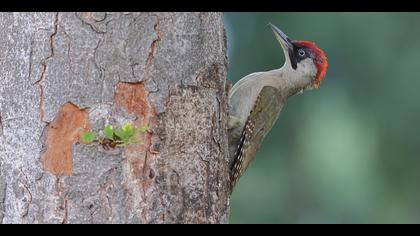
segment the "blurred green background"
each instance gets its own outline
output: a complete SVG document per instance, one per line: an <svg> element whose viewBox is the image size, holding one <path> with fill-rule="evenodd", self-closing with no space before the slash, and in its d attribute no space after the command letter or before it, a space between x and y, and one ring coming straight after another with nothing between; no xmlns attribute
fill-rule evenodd
<svg viewBox="0 0 420 236"><path fill-rule="evenodd" d="M327 53L329 67L324 82L319 90L308 91L289 100L270 134L266 138L256 158L238 184L231 199L231 223L420 223L420 130L420 13L225 13L225 23L228 39L229 70L228 77L234 83L247 74L259 71L265 71L281 67L284 61L283 51L266 23L270 22L276 25L292 38L313 41Z"/></svg>

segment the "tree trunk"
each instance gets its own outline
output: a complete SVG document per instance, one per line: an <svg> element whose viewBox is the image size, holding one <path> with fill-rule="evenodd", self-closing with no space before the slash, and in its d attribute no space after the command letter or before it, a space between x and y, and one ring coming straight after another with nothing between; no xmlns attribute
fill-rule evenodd
<svg viewBox="0 0 420 236"><path fill-rule="evenodd" d="M226 74L226 42L221 13L0 13L0 22L0 151L0 222L5 223L226 223L229 217L228 160L226 121L227 107ZM89 130L99 131L107 124L122 125L129 121L136 126L149 125L152 129L139 137L144 143L112 148L96 144L85 144L80 141L81 135Z"/></svg>

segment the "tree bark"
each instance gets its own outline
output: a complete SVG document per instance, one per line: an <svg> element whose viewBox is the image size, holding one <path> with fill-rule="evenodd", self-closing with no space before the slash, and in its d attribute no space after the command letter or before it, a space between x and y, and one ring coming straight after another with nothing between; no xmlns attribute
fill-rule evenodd
<svg viewBox="0 0 420 236"><path fill-rule="evenodd" d="M5 223L227 223L229 215L229 181L226 119L227 109L226 71L227 67L225 32L221 13L0 13L0 147L0 222ZM87 145L80 142L80 136L88 130L99 130L107 124L121 125L129 121L138 126L148 124L152 130L139 138L145 143L106 150L103 146L94 144Z"/></svg>

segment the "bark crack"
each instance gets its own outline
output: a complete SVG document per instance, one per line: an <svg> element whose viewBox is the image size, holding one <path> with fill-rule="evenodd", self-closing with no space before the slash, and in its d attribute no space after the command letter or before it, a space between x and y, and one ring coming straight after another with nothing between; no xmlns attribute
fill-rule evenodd
<svg viewBox="0 0 420 236"><path fill-rule="evenodd" d="M161 39L160 23L160 19L159 16L155 15L156 19L156 22L154 26L154 29L157 35L157 38L153 40L150 46L149 52L148 56L146 60L146 69L150 66L157 52L157 50L158 44Z"/></svg>
<svg viewBox="0 0 420 236"><path fill-rule="evenodd" d="M53 32L50 36L49 38L50 48L50 55L43 59L41 63L41 74L39 78L34 84L38 86L40 91L40 100L39 104L40 116L41 121L48 124L48 123L45 119L44 98L44 91L43 87L41 83L45 78L45 74L47 70L47 62L50 58L54 57L54 45L55 37L58 31L59 12L58 14L58 11L55 15L54 24L54 28Z"/></svg>
<svg viewBox="0 0 420 236"><path fill-rule="evenodd" d="M60 177L56 177L56 191L59 197L62 198L63 202L63 203L60 207L59 205L59 209L64 210L64 214L61 224L67 224L68 222L68 200L66 195L64 192L64 185L63 187L61 181Z"/></svg>
<svg viewBox="0 0 420 236"><path fill-rule="evenodd" d="M30 81L31 77L32 69L33 59L32 61L33 55L33 51L34 39L32 38L30 45L29 61L28 81Z"/></svg>
<svg viewBox="0 0 420 236"><path fill-rule="evenodd" d="M206 217L210 217L208 216L212 213L209 213L209 208L210 208L212 204L211 203L211 199L209 189L209 177L210 165L210 161L206 160L200 155L201 156L199 156L202 162L204 162L205 166L204 181L205 181L204 188L204 196L206 196L207 204L208 204L207 208L208 209L204 211L206 215Z"/></svg>
<svg viewBox="0 0 420 236"><path fill-rule="evenodd" d="M105 85L106 81L105 80L105 68L101 65L98 63L97 58L97 54L99 50L99 47L101 47L103 43L104 39L103 36L98 42L95 48L94 49L94 56L93 56L95 67L99 70L100 74L100 79L102 79L101 92L101 102L103 101Z"/></svg>
<svg viewBox="0 0 420 236"><path fill-rule="evenodd" d="M92 16L92 12L87 12L85 13L84 13L87 19L84 19L84 17L82 17L77 13L75 13L76 18L78 18L82 23L82 24L86 25L91 28L92 31L98 34L105 34L106 32L106 28L105 31L98 29L98 27L94 24L97 23L104 22L108 15L107 13L104 14L104 18L97 20ZM93 21L93 22L91 21L92 19ZM109 23L108 21L107 23Z"/></svg>
<svg viewBox="0 0 420 236"><path fill-rule="evenodd" d="M107 193L106 195L105 193L105 197L107 202L108 211L110 212L108 212L109 218L110 219L112 218L113 210L110 198Z"/></svg>
<svg viewBox="0 0 420 236"><path fill-rule="evenodd" d="M212 139L217 146L220 154L222 151L222 147L219 140L215 137L215 129L218 130L217 128L216 121L217 117L216 119L216 112L214 112L212 116L212 122L211 133Z"/></svg>
<svg viewBox="0 0 420 236"><path fill-rule="evenodd" d="M102 38L100 39L99 39L97 44L95 48L94 49L94 63L97 68L100 72L100 78L103 79L104 79L104 75L105 71L104 67L101 66L98 62L96 58L97 58L97 55L99 47L101 46L103 42L103 38Z"/></svg>
<svg viewBox="0 0 420 236"><path fill-rule="evenodd" d="M154 32L155 30L157 36L156 37L152 42L149 49L149 53L147 58L146 58L144 70L144 80L148 82L149 82L150 78L156 88L153 91L149 89L150 94L151 93L155 93L160 90L159 89L158 85L150 75L150 68L157 53L158 45L162 38L162 36L160 28L160 18L159 16L154 14L153 16L157 17L156 18L156 22L154 25ZM131 65L133 76L135 79L136 77L134 73L134 66L136 66L136 64L132 64L134 65Z"/></svg>
<svg viewBox="0 0 420 236"><path fill-rule="evenodd" d="M62 31L67 38L68 39L67 50L67 55L69 62L69 67L71 72L74 73L73 64L71 56L71 45L72 39L70 35L63 29Z"/></svg>
<svg viewBox="0 0 420 236"><path fill-rule="evenodd" d="M142 171L142 178L141 182L142 184L142 188L143 200L141 201L147 202L146 191L146 185L147 175L146 170L147 166L148 156L149 151L147 150L146 149L144 160Z"/></svg>
<svg viewBox="0 0 420 236"><path fill-rule="evenodd" d="M31 192L27 184L29 181L28 177L27 176L24 171L20 168L19 169L21 173L25 179L25 182L20 182L22 185L24 190L28 195L28 199L24 198L23 201L26 203L24 209L25 207L23 214L22 212L21 218L25 218L28 214L29 212L30 206L32 203L32 201L33 197Z"/></svg>
<svg viewBox="0 0 420 236"><path fill-rule="evenodd" d="M130 63L132 77L137 81L139 81L138 77L135 75L135 67L139 65L139 63Z"/></svg>
<svg viewBox="0 0 420 236"><path fill-rule="evenodd" d="M67 224L68 222L68 201L66 197L64 197L64 217L61 223L62 224Z"/></svg>
<svg viewBox="0 0 420 236"><path fill-rule="evenodd" d="M31 191L30 191L28 186L25 183L21 182L22 185L24 189L28 194L29 198L27 201L27 202L25 206L25 210L21 216L21 218L23 218L27 217L27 216L29 212L30 206L32 203L33 196L32 195Z"/></svg>

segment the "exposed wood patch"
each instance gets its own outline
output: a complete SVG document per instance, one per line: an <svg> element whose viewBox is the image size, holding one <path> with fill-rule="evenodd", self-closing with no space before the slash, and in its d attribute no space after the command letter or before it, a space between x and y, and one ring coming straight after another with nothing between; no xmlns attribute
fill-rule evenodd
<svg viewBox="0 0 420 236"><path fill-rule="evenodd" d="M46 150L42 157L45 170L50 172L55 175L60 176L64 175L68 176L72 175L73 169L73 146L80 138L82 134L90 129L88 114L85 109L81 109L72 103L68 102L62 106L59 112L53 122L47 126L45 146L46 146Z"/></svg>
<svg viewBox="0 0 420 236"><path fill-rule="evenodd" d="M115 90L115 99L116 105L121 107L130 113L135 115L137 117L133 124L138 127L147 124L152 127L155 122L155 111L149 102L148 95L149 94L145 89L143 83L129 83L123 82L118 84ZM140 134L139 139L143 141L144 145L131 145L126 148L126 156L129 157L129 161L131 164L131 173L138 178L142 178L142 173L146 171L143 167L145 163L143 162L145 158L147 158L146 152L148 152L151 142L152 135L150 133ZM147 172L149 176L148 170Z"/></svg>
<svg viewBox="0 0 420 236"><path fill-rule="evenodd" d="M115 99L117 106L124 108L128 112L133 114L137 116L136 124L142 125L150 120L150 118L155 116L155 113L150 103L149 102L148 97L149 93L145 89L143 83L133 83L121 82L116 86L115 93Z"/></svg>
<svg viewBox="0 0 420 236"><path fill-rule="evenodd" d="M132 183L138 183L137 188L133 189L135 195L140 202L146 202L147 200L148 191L154 180L148 176L154 176L153 171L150 167L150 161L154 159L156 153L149 150L152 145L152 133L139 134L139 139L145 143L141 145L131 145L126 148L124 154L127 159L130 171L129 174ZM144 83L131 83L121 82L116 86L115 93L115 99L116 105L124 109L128 112L133 114L138 118L134 121L134 125L138 127L147 124L152 128L156 123L156 114L155 110L150 103L148 97L149 93L144 87ZM141 216L143 220L148 221L147 212L148 210L144 208Z"/></svg>

